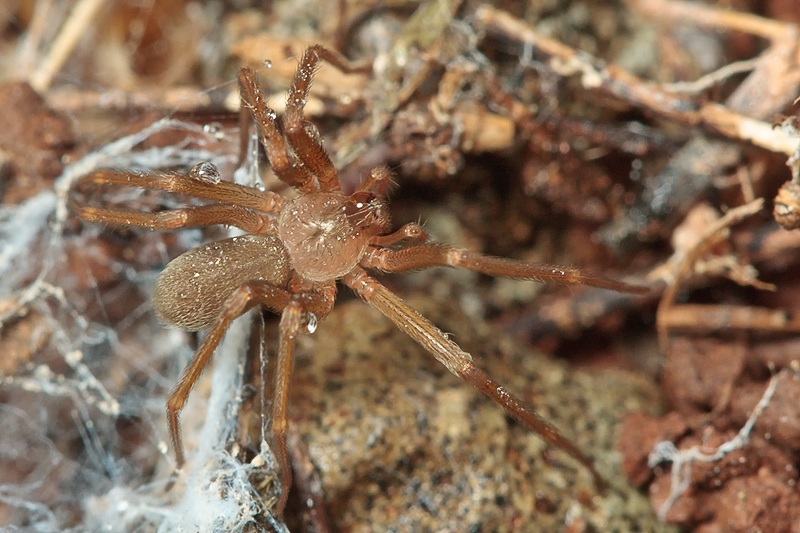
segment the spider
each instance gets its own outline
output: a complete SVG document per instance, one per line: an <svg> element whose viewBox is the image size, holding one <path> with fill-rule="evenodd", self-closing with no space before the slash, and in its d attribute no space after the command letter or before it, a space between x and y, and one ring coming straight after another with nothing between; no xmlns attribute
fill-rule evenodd
<svg viewBox="0 0 800 533"><path fill-rule="evenodd" d="M314 73L323 59L342 71L353 70L339 55L317 44L306 49L293 80L281 126L263 97L251 68L242 68L238 76L244 117L251 114L272 168L279 179L298 190L298 195L289 201L275 193L208 177L217 170L209 163L200 163L188 174L107 170L95 171L78 179L69 204L82 220L115 226L170 230L222 224L242 229L245 234L196 247L171 261L159 276L152 295L154 310L162 322L188 331L209 330L169 397L166 412L178 470L184 463L179 416L191 391L232 321L252 308L260 306L280 315L277 363L271 419L274 452L280 468L281 491L277 505L279 514L285 509L292 476L286 441L288 392L296 336L312 332L333 306L339 280L409 335L444 366L492 399L525 427L573 456L590 471L598 488L604 486L604 480L586 455L549 423L475 365L472 356L368 273L372 271L395 273L442 266L464 268L489 275L565 284L581 284L638 294L646 289L567 268L547 266L485 255L432 241L421 226L411 222L392 232L384 193L392 175L386 166L375 167L351 195L342 194L337 171L303 112ZM93 189L111 186L130 186L184 194L211 202L152 214L96 205L87 200Z"/></svg>

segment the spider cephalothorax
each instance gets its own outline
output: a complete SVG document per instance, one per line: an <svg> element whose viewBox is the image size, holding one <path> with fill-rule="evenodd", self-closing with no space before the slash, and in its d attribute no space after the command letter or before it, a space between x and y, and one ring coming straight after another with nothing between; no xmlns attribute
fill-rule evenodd
<svg viewBox="0 0 800 533"><path fill-rule="evenodd" d="M360 191L348 197L338 193L317 192L297 197L285 207L278 218L278 235L288 251L293 267L303 278L313 282L319 282L340 278L355 268L369 245L372 238L388 231L388 216L384 201L368 192Z"/></svg>

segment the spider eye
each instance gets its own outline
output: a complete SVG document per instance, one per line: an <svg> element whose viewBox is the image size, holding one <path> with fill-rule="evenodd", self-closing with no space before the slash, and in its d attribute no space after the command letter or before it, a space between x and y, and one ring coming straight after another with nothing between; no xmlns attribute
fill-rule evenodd
<svg viewBox="0 0 800 533"><path fill-rule="evenodd" d="M369 204L376 199L376 196L372 193L365 191L354 192L348 199L348 202L353 204L357 207L361 208Z"/></svg>
<svg viewBox="0 0 800 533"><path fill-rule="evenodd" d="M383 213L383 203L377 196L372 193L364 191L359 191L350 196L347 201L345 207L345 212L348 219L353 226L358 228L363 229L377 225L382 225Z"/></svg>

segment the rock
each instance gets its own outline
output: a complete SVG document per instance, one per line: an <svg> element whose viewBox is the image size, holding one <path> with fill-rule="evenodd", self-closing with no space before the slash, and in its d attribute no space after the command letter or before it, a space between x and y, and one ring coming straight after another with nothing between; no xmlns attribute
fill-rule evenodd
<svg viewBox="0 0 800 533"><path fill-rule="evenodd" d="M624 478L616 443L621 417L632 409L657 414L662 400L655 385L633 375L613 370L586 374L528 349L485 324L470 323L457 308L416 298L409 302L476 358L476 363L554 424L591 456L613 487L603 496L592 485L590 473L564 452L551 447L504 415L502 409L452 374L374 310L360 302L341 303L313 335L301 338L291 388L290 410L295 428L308 445L309 453L321 476L328 517L336 531L562 531L565 527L601 531L668 531L672 529L657 522L645 496L638 493Z"/></svg>

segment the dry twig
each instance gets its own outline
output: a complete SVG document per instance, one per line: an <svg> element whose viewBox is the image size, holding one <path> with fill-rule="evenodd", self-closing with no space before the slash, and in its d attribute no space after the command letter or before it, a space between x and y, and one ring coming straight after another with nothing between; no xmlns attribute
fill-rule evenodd
<svg viewBox="0 0 800 533"><path fill-rule="evenodd" d="M657 314L657 326L662 352L666 353L669 329L662 318L674 304L678 293L684 280L689 277L696 264L704 254L717 243L729 236L729 228L733 225L760 211L763 207L765 201L761 198L731 210L715 222L710 225L691 248L685 251L683 256L674 269L673 276L666 289L659 304Z"/></svg>
<svg viewBox="0 0 800 533"><path fill-rule="evenodd" d="M600 90L638 107L651 111L689 126L702 126L730 138L751 143L774 152L792 155L798 146L798 140L782 131L774 128L771 123L753 119L719 104L711 103L699 104L681 94L667 90L660 84L643 80L619 68L537 32L524 22L509 14L489 6L481 6L476 12L475 21L480 28L490 33L498 34L532 48L535 53L541 54L549 59L548 66L556 73L562 76L580 76L583 87L589 90ZM800 82L800 69L797 69L789 80L784 80L784 86L794 81L793 89ZM796 48L796 40L791 43Z"/></svg>
<svg viewBox="0 0 800 533"><path fill-rule="evenodd" d="M104 4L106 0L80 0L74 8L66 21L63 25L57 37L51 45L47 56L30 78L30 85L39 92L46 91L57 74L89 27Z"/></svg>

